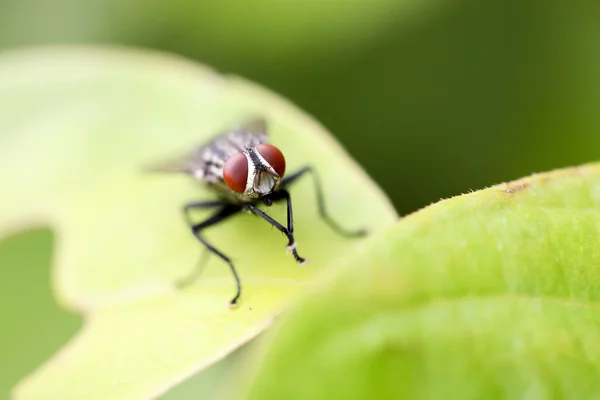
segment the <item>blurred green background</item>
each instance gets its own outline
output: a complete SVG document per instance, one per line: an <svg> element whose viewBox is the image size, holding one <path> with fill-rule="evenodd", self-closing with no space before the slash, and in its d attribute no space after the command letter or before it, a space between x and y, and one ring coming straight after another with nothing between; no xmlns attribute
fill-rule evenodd
<svg viewBox="0 0 600 400"><path fill-rule="evenodd" d="M223 72L244 76L282 94L321 121L386 191L402 215L442 198L533 173L600 159L600 2L591 0L287 0L160 1L156 0L0 0L0 50L43 44L115 44L140 46L174 53L203 62ZM48 283L52 233L43 230L6 240L0 247L0 398L23 375L54 352L80 325L79 319L54 305ZM232 360L225 361L172 391L165 398L188 398L196 388L216 387Z"/></svg>

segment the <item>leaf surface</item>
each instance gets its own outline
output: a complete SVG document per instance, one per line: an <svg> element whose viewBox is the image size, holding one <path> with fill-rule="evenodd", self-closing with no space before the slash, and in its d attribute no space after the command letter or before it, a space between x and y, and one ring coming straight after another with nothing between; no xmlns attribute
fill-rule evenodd
<svg viewBox="0 0 600 400"><path fill-rule="evenodd" d="M249 399L276 399L279 393L289 393L290 399L319 398L453 398L470 399L493 398L597 398L600 394L598 379L600 358L600 163L538 175L442 201L404 218L391 230L339 264L344 266L341 276L329 284L327 289L313 294L285 316L251 386Z"/></svg>
<svg viewBox="0 0 600 400"><path fill-rule="evenodd" d="M313 186L307 177L292 189L296 233L299 251L313 262L302 269L285 252L286 240L258 218L243 214L206 232L210 242L234 259L245 289L239 309L231 311L227 306L235 288L226 264L211 257L199 282L186 290L176 290L173 283L193 270L202 248L189 232L180 213L184 202L211 198L211 194L185 176L141 173L146 165L184 153L241 120L258 115L268 118L271 141L286 154L289 172L310 163L318 170L324 183L326 200L333 217L348 228L368 228L373 234L395 223L396 215L385 196L320 125L278 96L238 78L221 76L206 68L164 55L121 49L49 48L0 54L0 181L6 192L0 198L0 236L32 226L48 225L57 237L53 269L53 285L60 304L85 314L85 327L55 357L20 384L15 391L16 398L93 399L150 398L231 351L261 331L303 287L314 284L330 262L363 242L337 237L318 216ZM285 205L276 205L270 210L277 219L285 221ZM198 213L199 220L209 214Z"/></svg>

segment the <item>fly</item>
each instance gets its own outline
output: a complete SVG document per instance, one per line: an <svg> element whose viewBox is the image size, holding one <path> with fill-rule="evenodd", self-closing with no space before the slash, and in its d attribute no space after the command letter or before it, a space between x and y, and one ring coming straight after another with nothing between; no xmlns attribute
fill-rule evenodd
<svg viewBox="0 0 600 400"><path fill-rule="evenodd" d="M204 237L203 233L205 229L241 212L247 212L255 214L283 233L288 238L287 249L291 251L296 262L302 265L307 260L299 255L294 237L292 202L288 187L302 177L308 174L312 175L315 187L319 214L334 231L346 237L357 237L365 235L365 231L347 231L339 226L326 211L322 189L318 176L312 167L307 166L285 177L286 163L282 152L268 141L266 120L262 119L255 119L219 134L204 145L194 149L191 153L175 162L154 169L163 171L186 173L216 192L218 199L210 201L191 202L183 206L185 219L196 239L211 253L217 256L227 263L235 281L236 289L235 295L230 302L230 306L236 306L242 290L241 282L233 262L227 255L209 243ZM285 201L287 205L287 224L283 225L258 208L259 203L269 206L278 201ZM198 223L191 220L190 211L200 209L215 209L214 213L204 221ZM186 284L190 283L194 279L186 279Z"/></svg>

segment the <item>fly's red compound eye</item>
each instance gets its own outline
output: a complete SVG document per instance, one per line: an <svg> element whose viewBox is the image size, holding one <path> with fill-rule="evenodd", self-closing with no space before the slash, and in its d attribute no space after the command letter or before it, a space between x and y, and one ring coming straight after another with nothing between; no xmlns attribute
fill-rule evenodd
<svg viewBox="0 0 600 400"><path fill-rule="evenodd" d="M281 151L277 148L269 144L260 144L256 146L256 149L261 156L266 160L277 173L280 177L284 176L286 166L285 159Z"/></svg>
<svg viewBox="0 0 600 400"><path fill-rule="evenodd" d="M246 188L248 173L248 162L246 156L241 152L235 154L228 159L225 164L223 170L223 177L228 187L235 192L239 193L243 193Z"/></svg>

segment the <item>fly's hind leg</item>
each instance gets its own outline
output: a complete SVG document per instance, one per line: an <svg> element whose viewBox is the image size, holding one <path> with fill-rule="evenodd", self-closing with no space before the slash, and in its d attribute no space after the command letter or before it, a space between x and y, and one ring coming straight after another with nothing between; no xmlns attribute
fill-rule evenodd
<svg viewBox="0 0 600 400"><path fill-rule="evenodd" d="M176 281L176 285L178 288L182 289L191 285L198 280L202 273L205 265L208 259L209 252L205 249L202 253L195 266L193 270L192 270L185 276Z"/></svg>
<svg viewBox="0 0 600 400"><path fill-rule="evenodd" d="M342 236L349 237L360 237L364 236L368 233L365 229L355 230L348 230L340 226L329 214L325 206L325 202L321 183L317 173L310 166L306 166L293 174L286 177L281 181L281 187L285 189L300 178L308 173L312 175L317 198L318 211L321 217L331 228L333 230Z"/></svg>

